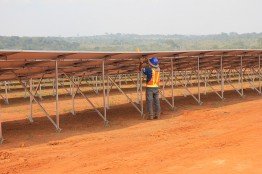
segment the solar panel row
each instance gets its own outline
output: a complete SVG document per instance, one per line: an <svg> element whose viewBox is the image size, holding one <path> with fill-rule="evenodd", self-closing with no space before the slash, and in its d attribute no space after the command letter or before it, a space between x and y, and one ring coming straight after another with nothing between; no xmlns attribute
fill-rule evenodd
<svg viewBox="0 0 262 174"><path fill-rule="evenodd" d="M123 73L132 73L137 71L137 67L142 57L147 58L154 56L158 57L161 63L160 65L161 69L171 69L169 57L174 57L174 70L195 70L199 67L201 69L216 69L220 67L220 59L223 55L223 67L225 68L232 69L240 66L240 56L243 60L243 67L257 65L259 56L262 54L262 50L206 50L202 51L184 51L162 52L143 52L139 53L135 52L92 52L70 51L0 51L0 81L11 80L16 79L15 73L22 78L40 78L41 74L45 74L45 78L49 78L54 77L55 63L56 59L58 62L59 70L76 76L80 76L84 73L91 75L98 75L102 73L101 66L101 61L105 59L105 70L107 74L116 74L120 71Z"/></svg>

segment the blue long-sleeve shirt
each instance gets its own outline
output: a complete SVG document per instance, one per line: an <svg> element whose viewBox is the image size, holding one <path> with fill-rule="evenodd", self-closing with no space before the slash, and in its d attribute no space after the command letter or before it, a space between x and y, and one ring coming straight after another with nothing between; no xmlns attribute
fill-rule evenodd
<svg viewBox="0 0 262 174"><path fill-rule="evenodd" d="M146 75L146 82L149 82L151 80L152 76L152 68L148 67L144 67L146 68L142 68L142 72Z"/></svg>

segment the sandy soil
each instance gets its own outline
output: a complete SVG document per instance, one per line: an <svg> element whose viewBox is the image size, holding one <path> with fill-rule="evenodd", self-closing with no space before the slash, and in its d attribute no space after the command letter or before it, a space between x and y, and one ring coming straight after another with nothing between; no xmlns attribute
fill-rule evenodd
<svg viewBox="0 0 262 174"><path fill-rule="evenodd" d="M85 107L84 100L78 98L76 102L78 112L76 116L67 113L70 109L70 97L62 97L61 102L61 133L56 133L51 124L38 108L34 105L34 123L30 124L28 120L24 119L28 113L28 104L17 99L11 100L12 104L8 106L2 105L1 112L4 120L3 129L6 140L0 147L0 173L8 174L19 173L93 173L127 174L140 173L199 173L204 174L215 173L262 173L262 97L249 90L245 90L246 98L242 99L232 91L226 93L226 101L221 101L213 93L203 97L204 104L199 106L190 98L176 97L176 112L170 111L165 103L162 103L163 111L161 119L152 121L143 120L135 109L129 104L113 105L109 111L110 127L105 128L101 119L93 112ZM111 101L117 104L126 102L125 97L115 94ZM51 98L45 100L44 104L53 115L54 104ZM91 98L98 106L101 101L101 96Z"/></svg>

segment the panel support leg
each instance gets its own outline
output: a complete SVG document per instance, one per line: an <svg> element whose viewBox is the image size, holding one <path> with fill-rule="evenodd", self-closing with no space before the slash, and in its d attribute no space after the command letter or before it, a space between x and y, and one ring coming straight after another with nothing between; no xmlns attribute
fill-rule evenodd
<svg viewBox="0 0 262 174"><path fill-rule="evenodd" d="M260 93L262 93L262 89L261 80L261 56L259 55L258 59L259 57L259 72L258 70L259 76L259 89Z"/></svg>
<svg viewBox="0 0 262 174"><path fill-rule="evenodd" d="M241 56L241 68L240 66L241 70L240 68L240 73L241 87L241 97L244 97L243 84L243 56Z"/></svg>
<svg viewBox="0 0 262 174"><path fill-rule="evenodd" d="M59 109L59 105L58 90L58 62L56 59L55 64L55 68L56 66L55 71L55 83L56 99L56 123L58 132L62 131L61 130L60 128L60 124Z"/></svg>
<svg viewBox="0 0 262 174"><path fill-rule="evenodd" d="M140 96L139 92L140 88L140 74L138 71L137 76L137 81L136 86L137 100L137 104L139 104L140 100Z"/></svg>
<svg viewBox="0 0 262 174"><path fill-rule="evenodd" d="M104 116L105 120L104 125L107 126L108 126L109 123L107 119L107 105L106 94L105 79L105 60L103 60L102 63L102 79L103 95L103 104Z"/></svg>
<svg viewBox="0 0 262 174"><path fill-rule="evenodd" d="M223 101L224 97L224 75L223 60L223 56L221 56L220 61L220 69L221 83L221 98Z"/></svg>
<svg viewBox="0 0 262 174"><path fill-rule="evenodd" d="M9 104L8 95L8 88L7 81L4 82L5 88L5 103L8 104Z"/></svg>
<svg viewBox="0 0 262 174"><path fill-rule="evenodd" d="M208 94L207 93L207 72L205 70L204 77L204 95Z"/></svg>
<svg viewBox="0 0 262 174"><path fill-rule="evenodd" d="M106 106L108 110L110 107L109 97L110 91L110 86L109 75L107 75L107 80L106 93Z"/></svg>
<svg viewBox="0 0 262 174"><path fill-rule="evenodd" d="M200 58L198 55L197 68L197 73L198 87L198 101L201 101L200 86ZM203 104L201 103L203 102L199 103L199 105Z"/></svg>
<svg viewBox="0 0 262 174"><path fill-rule="evenodd" d="M142 71L140 71L139 82L140 80L140 107L141 115L144 119L145 114L144 116L143 105L143 82L142 75Z"/></svg>
<svg viewBox="0 0 262 174"><path fill-rule="evenodd" d="M172 104L172 108L174 111L174 73L173 62L173 58L171 58L171 91L172 89L171 93L172 97L171 96L172 102L171 101Z"/></svg>
<svg viewBox="0 0 262 174"><path fill-rule="evenodd" d="M33 115L33 96L30 95L30 112L28 118L31 123L33 122L32 113ZM32 83L33 79L31 78L30 77L29 88L30 92L33 94L32 86L33 84Z"/></svg>
<svg viewBox="0 0 262 174"><path fill-rule="evenodd" d="M70 89L72 100L72 110L71 111L72 115L73 115L77 114L75 112L75 87L74 82L73 84L71 80L70 82L71 90ZM74 81L74 76L72 76L72 80Z"/></svg>
<svg viewBox="0 0 262 174"><path fill-rule="evenodd" d="M39 88L39 92L38 95L39 93L39 97L42 101L43 100L42 93L42 84L40 84Z"/></svg>

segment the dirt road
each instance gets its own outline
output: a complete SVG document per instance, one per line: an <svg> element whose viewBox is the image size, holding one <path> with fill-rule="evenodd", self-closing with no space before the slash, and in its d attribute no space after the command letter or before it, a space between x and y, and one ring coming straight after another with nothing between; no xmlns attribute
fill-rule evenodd
<svg viewBox="0 0 262 174"><path fill-rule="evenodd" d="M262 97L250 92L244 100L235 94L226 94L228 99L222 102L216 99L215 95L211 95L204 98L205 102L203 106L197 106L191 99L177 98L176 103L177 108L175 112L169 111L167 106L163 103L163 114L160 120L149 121L141 119L136 111L128 104L112 107L109 111L111 126L106 128L94 112L82 111L75 116L65 114L61 116L62 133L56 133L50 123L43 117L35 118L35 123L31 124L26 120L12 121L12 108L4 108L5 119L10 121L3 124L6 141L0 148L0 173L10 174L17 173L35 173L39 174L54 173L74 174L101 173L111 174L156 173L176 173L180 174L187 173L215 174L238 173L262 173ZM20 110L18 115L26 115L27 111Z"/></svg>

